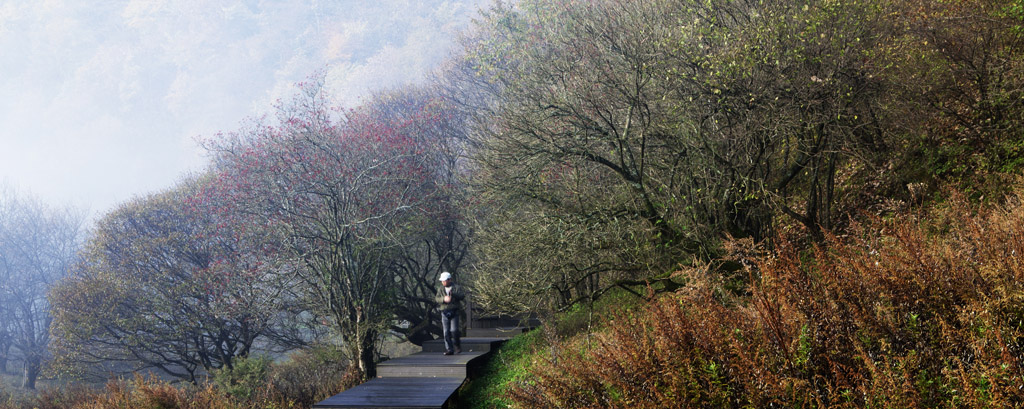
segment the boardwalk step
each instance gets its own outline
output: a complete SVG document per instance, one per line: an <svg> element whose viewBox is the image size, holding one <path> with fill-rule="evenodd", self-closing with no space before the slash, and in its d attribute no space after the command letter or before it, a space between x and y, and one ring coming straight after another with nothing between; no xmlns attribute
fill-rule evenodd
<svg viewBox="0 0 1024 409"><path fill-rule="evenodd" d="M440 408L445 407L451 397L463 382L463 378L395 377L393 378L376 378L354 387L314 405L314 409L325 408Z"/></svg>
<svg viewBox="0 0 1024 409"><path fill-rule="evenodd" d="M448 356L438 352L422 352L383 362L377 365L377 376L382 378L393 377L466 377L471 361L484 355L484 352L469 352Z"/></svg>
<svg viewBox="0 0 1024 409"><path fill-rule="evenodd" d="M528 331L530 328L520 327L500 327L498 328L473 328L467 329L466 337L493 338L501 338L505 339L510 338Z"/></svg>
<svg viewBox="0 0 1024 409"><path fill-rule="evenodd" d="M465 337L461 339L462 352L489 352L499 346L507 338L475 338ZM445 348L443 339L427 341L422 345L423 352L432 352L441 353L445 351Z"/></svg>

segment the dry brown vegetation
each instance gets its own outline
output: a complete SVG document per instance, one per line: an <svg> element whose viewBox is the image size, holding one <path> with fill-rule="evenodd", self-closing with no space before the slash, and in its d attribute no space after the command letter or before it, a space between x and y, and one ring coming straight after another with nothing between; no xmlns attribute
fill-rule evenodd
<svg viewBox="0 0 1024 409"><path fill-rule="evenodd" d="M724 291L712 276L696 270L680 272L690 282L686 288L658 299L639 312L612 314L608 328L591 339L571 339L554 350L564 351L536 367L530 380L510 392L518 407L740 407L1018 407L1024 404L1024 281L1024 209L1018 197L994 209L978 209L956 194L947 204L928 214L906 215L888 220L875 219L853 227L847 235L829 238L822 244L806 245L782 238L774 251L757 259L750 269L752 284L749 292L737 296Z"/></svg>
<svg viewBox="0 0 1024 409"><path fill-rule="evenodd" d="M312 348L293 355L290 360L274 363L265 358L252 358L240 361L234 373L216 373L211 381L200 385L173 383L153 377L135 376L129 379L112 379L101 389L70 385L44 388L33 396L15 397L0 388L0 409L246 409L309 408L315 403L359 383L361 379L359 372L342 360L338 352L327 348Z"/></svg>

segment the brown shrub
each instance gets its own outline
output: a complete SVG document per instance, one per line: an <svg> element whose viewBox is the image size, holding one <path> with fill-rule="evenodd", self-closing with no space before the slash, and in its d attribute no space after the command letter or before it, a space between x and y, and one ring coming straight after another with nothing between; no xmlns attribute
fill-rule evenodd
<svg viewBox="0 0 1024 409"><path fill-rule="evenodd" d="M74 386L54 387L50 386L40 389L36 395L30 395L19 398L9 393L4 391L2 385L0 385L0 409L69 409L73 408L75 404L86 400L92 396L93 390L84 386Z"/></svg>
<svg viewBox="0 0 1024 409"><path fill-rule="evenodd" d="M123 409L132 408L155 409L238 409L243 407L235 402L225 394L217 390L211 384L204 387L179 387L164 381L153 378L145 378L137 374L133 379L129 380L118 379L109 381L104 390L96 394L89 400L74 406L75 409Z"/></svg>
<svg viewBox="0 0 1024 409"><path fill-rule="evenodd" d="M773 255L761 259L752 275L752 292L738 299L725 299L714 280L695 271L686 272L690 285L684 290L657 300L640 313L612 315L613 325L596 337L599 342L589 347L581 339L557 350L567 351L536 367L533 379L509 392L519 407L867 407L1018 407L1024 404L1024 283L1024 208L1016 200L996 210L976 210L955 194L948 207L922 219L908 215L889 221L876 220L852 228L845 237L830 237L823 245L807 248L781 237Z"/></svg>
<svg viewBox="0 0 1024 409"><path fill-rule="evenodd" d="M344 357L344 352L335 347L323 346L300 351L292 355L289 361L275 364L271 370L268 388L277 401L293 402L299 407L308 407L331 396L361 383L362 377L357 366L351 365Z"/></svg>

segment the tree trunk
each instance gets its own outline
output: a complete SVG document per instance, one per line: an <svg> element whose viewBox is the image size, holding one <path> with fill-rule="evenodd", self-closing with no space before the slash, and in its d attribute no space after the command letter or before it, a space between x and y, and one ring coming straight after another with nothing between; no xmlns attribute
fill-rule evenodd
<svg viewBox="0 0 1024 409"><path fill-rule="evenodd" d="M41 358L37 356L29 356L25 358L24 371L24 380L23 378L22 388L33 390L36 388L36 381L39 375L41 368Z"/></svg>
<svg viewBox="0 0 1024 409"><path fill-rule="evenodd" d="M4 345L0 347L0 374L6 374L8 371L8 366L10 345Z"/></svg>
<svg viewBox="0 0 1024 409"><path fill-rule="evenodd" d="M358 362L360 371L363 373L366 379L371 379L376 377L375 353L376 355L375 346L376 335L372 334L364 334L359 341L358 354Z"/></svg>

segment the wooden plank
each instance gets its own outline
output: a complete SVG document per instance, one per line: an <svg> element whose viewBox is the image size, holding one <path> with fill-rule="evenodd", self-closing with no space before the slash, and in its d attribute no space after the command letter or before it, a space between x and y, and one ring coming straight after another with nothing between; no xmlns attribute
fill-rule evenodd
<svg viewBox="0 0 1024 409"><path fill-rule="evenodd" d="M378 367L383 366L414 365L439 366L464 366L474 359L483 356L484 352L465 352L460 354L450 355L443 355L442 353L426 352L420 352L405 356L385 361L378 364Z"/></svg>
<svg viewBox="0 0 1024 409"><path fill-rule="evenodd" d="M376 378L331 397L314 405L312 408L443 408L463 382L464 378L394 377L390 378Z"/></svg>
<svg viewBox="0 0 1024 409"><path fill-rule="evenodd" d="M467 367L471 361L484 355L484 352L468 352L452 355L446 355L436 352L422 352L386 361L377 365L377 373L379 377L467 377Z"/></svg>
<svg viewBox="0 0 1024 409"><path fill-rule="evenodd" d="M493 337L488 338L474 337L464 337L460 340L463 352L489 352L508 339ZM423 352L441 353L445 351L444 339L437 339L424 342L422 346Z"/></svg>
<svg viewBox="0 0 1024 409"><path fill-rule="evenodd" d="M529 328L523 327L497 327L495 328L472 328L467 330L467 336L477 338L490 338L507 339L524 333L530 330Z"/></svg>

